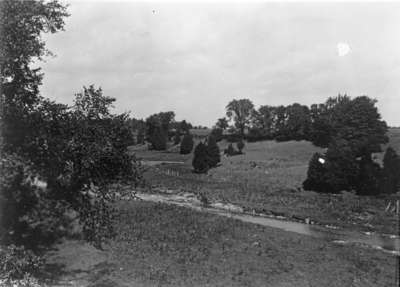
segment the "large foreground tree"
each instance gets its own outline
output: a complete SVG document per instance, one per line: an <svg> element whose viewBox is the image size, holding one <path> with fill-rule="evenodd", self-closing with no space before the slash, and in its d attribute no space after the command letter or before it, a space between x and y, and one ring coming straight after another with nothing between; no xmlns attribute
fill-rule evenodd
<svg viewBox="0 0 400 287"><path fill-rule="evenodd" d="M325 192L337 192L341 190L353 190L362 195L372 195L377 194L381 191L380 184L382 175L380 167L371 158L372 153L381 151L381 145L387 142L387 125L381 118L375 105L377 101L364 96L353 98L339 95L335 98L329 98L326 103L318 106L312 106L311 110L312 122L310 137L314 144L321 147L328 147L325 157L325 164L319 164L314 156L309 166L308 177L303 184L304 188Z"/></svg>

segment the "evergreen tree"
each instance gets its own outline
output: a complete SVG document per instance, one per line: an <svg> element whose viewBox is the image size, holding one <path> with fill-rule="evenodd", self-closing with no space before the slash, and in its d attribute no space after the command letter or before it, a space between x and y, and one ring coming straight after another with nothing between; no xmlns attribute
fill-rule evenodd
<svg viewBox="0 0 400 287"><path fill-rule="evenodd" d="M310 162L306 180L302 183L305 190L312 190L325 193L337 193L343 190L355 190L357 186L357 182L360 175L360 167L350 147L346 141L336 141L330 145L325 155L317 154L319 153L314 154Z"/></svg>
<svg viewBox="0 0 400 287"><path fill-rule="evenodd" d="M303 183L303 188L306 190L311 190L319 192L328 192L329 187L325 180L326 169L324 165L325 161L325 159L323 155L319 153L314 153L309 163L307 174L307 178Z"/></svg>
<svg viewBox="0 0 400 287"><path fill-rule="evenodd" d="M181 154L188 154L192 151L194 143L193 139L193 135L189 134L185 134L181 142L180 151Z"/></svg>
<svg viewBox="0 0 400 287"><path fill-rule="evenodd" d="M208 163L209 167L215 167L220 161L220 151L215 138L211 135L210 135L207 140L207 155Z"/></svg>
<svg viewBox="0 0 400 287"><path fill-rule="evenodd" d="M389 194L398 192L400 189L400 158L394 149L389 146L386 150L383 161L383 166L381 182L381 192L384 193Z"/></svg>
<svg viewBox="0 0 400 287"><path fill-rule="evenodd" d="M154 131L153 132L150 136L149 140L151 144L151 148L155 150L165 150L167 145L167 136L165 131L160 127L155 127Z"/></svg>
<svg viewBox="0 0 400 287"><path fill-rule="evenodd" d="M194 170L195 173L205 173L209 170L208 159L207 149L206 145L201 142L196 146L196 147L194 151L194 157L192 163Z"/></svg>

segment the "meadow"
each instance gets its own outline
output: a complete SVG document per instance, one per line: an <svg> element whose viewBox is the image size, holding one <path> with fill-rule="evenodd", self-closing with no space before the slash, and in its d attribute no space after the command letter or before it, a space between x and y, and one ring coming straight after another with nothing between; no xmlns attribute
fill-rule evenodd
<svg viewBox="0 0 400 287"><path fill-rule="evenodd" d="M380 251L355 244L337 244L323 239L244 222L173 205L134 200L120 199L115 204L117 214L113 225L117 234L99 250L78 239L67 240L55 246L53 250L47 253L47 273L42 277L51 286L292 286L396 286L396 257ZM181 191L192 192L206 197L211 201L222 201L241 205L244 209L277 214L298 219L309 218L317 223L335 225L348 229L394 233L397 225L395 213L385 210L387 203L399 197L362 197L346 192L337 195L321 194L302 190L300 186L306 175L308 161L313 153L322 150L304 141L277 142L267 141L246 144L245 154L232 157L222 157L222 164L205 175L193 174L191 164L192 155L180 155L176 146L164 152L147 150L145 146L137 146L131 149L144 162L148 193L167 189L177 192ZM400 137L391 135L391 143ZM220 142L220 149L224 148L228 143ZM162 164L162 161L181 162Z"/></svg>
<svg viewBox="0 0 400 287"><path fill-rule="evenodd" d="M308 218L315 222L326 225L332 225L365 231L374 231L395 234L397 230L397 218L392 206L399 197L397 195L374 197L368 196L358 196L353 193L344 191L339 194L323 194L310 191L304 191L301 186L306 177L309 160L314 153L324 151L305 141L290 141L286 142L265 141L245 144L244 154L231 157L222 157L220 166L211 170L205 175L193 174L191 165L192 155L182 155L174 148L164 152L158 151L151 151L136 148L133 152L144 161L158 161L183 162L182 164L176 163L166 163L148 167L144 176L153 188L190 192L204 196L211 201L220 201L238 205L249 211L253 211L283 215L290 218ZM391 129L389 135L390 140L389 145L398 150L400 146L400 129ZM383 153L373 155L379 163L382 159ZM219 143L221 151L227 146L227 142L223 141Z"/></svg>

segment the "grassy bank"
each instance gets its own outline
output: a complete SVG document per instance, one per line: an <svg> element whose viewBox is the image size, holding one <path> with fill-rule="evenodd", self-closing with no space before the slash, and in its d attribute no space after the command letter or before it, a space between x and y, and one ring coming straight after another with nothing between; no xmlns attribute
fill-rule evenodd
<svg viewBox="0 0 400 287"><path fill-rule="evenodd" d="M393 286L395 275L395 258L378 251L350 246L336 245L322 240L293 233L246 223L235 220L197 212L189 209L173 206L144 202L122 202L119 206L120 213L116 221L117 237L107 245L102 253L94 252L90 253L85 246L80 253L64 244L63 249L58 252L58 264L75 265L80 272L70 268L70 273L78 274L81 286L88 282L93 286L316 286ZM97 263L84 274L82 271L85 261ZM62 258L66 258L72 262L62 262Z"/></svg>

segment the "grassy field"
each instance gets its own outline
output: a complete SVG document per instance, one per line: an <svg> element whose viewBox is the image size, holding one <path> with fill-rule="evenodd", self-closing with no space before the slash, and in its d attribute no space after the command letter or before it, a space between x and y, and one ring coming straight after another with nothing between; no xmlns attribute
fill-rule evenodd
<svg viewBox="0 0 400 287"><path fill-rule="evenodd" d="M136 151L137 156L145 160L181 161L185 164L165 164L149 169L144 176L152 186L169 189L204 194L208 199L232 203L241 206L247 210L266 211L285 215L289 217L311 218L311 220L324 224L334 225L367 231L378 231L386 233L396 233L397 220L394 212L385 210L389 202L393 202L399 197L395 196L377 198L373 197L360 197L347 192L338 195L322 194L301 190L301 185L306 177L308 163L313 153L322 150L305 141L292 141L286 142L265 141L247 144L244 150L245 154L232 157L223 157L221 166L213 169L206 175L193 174L191 165L192 155L181 155L176 151L158 152L143 150ZM400 147L400 128L390 131L390 145L397 149ZM220 150L224 149L228 143L220 142ZM376 154L377 158L382 158L382 154Z"/></svg>
<svg viewBox="0 0 400 287"><path fill-rule="evenodd" d="M64 273L58 273L64 278L63 282L74 282L77 284L68 286L227 286L387 286L395 286L395 258L378 251L350 246L337 245L317 239L279 230L241 222L233 219L215 216L175 206L145 202L130 201L120 203L119 208L120 213L116 221L117 235L101 252L78 242L66 242L52 259L69 270L69 277Z"/></svg>
<svg viewBox="0 0 400 287"><path fill-rule="evenodd" d="M115 287L138 286L345 286L396 286L395 277L396 257L376 250L355 245L341 245L313 237L243 222L234 219L203 213L177 206L140 201L117 201L118 216L115 220L116 236L100 251L81 241L67 240L47 254L49 286L111 286ZM146 161L171 161L184 163L164 164L148 167L145 176L151 186L204 194L208 199L233 203L259 211L271 211L288 216L307 217L317 222L356 229L394 233L396 225L395 214L384 211L388 201L396 198L359 197L349 193L330 195L303 191L299 188L306 175L308 161L313 153L321 150L304 141L279 143L272 141L247 144L244 155L222 159L222 165L205 175L194 174L191 170L192 155L180 155L174 146L165 152L148 151L145 146L132 148L136 155ZM391 141L400 139L396 134ZM221 142L221 150L227 143Z"/></svg>

